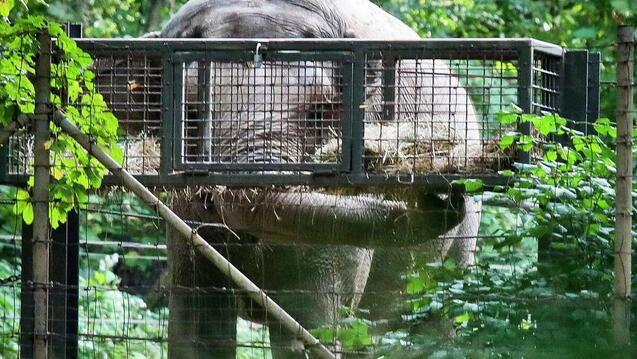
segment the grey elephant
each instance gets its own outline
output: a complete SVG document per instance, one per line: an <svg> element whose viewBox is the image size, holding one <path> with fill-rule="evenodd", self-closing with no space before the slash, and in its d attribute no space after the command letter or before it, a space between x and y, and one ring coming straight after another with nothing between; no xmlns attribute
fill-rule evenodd
<svg viewBox="0 0 637 359"><path fill-rule="evenodd" d="M313 328L336 323L340 306L356 307L367 287L372 293L398 287L400 270L410 262L410 252L394 247L409 245L438 259L451 254L465 265L472 264L481 205L458 193L442 196L420 192L411 201L391 200L371 195L342 195L303 188L268 187L253 189L229 188L201 188L169 195L170 206L182 217L196 223L199 232L305 327ZM418 39L414 31L367 0L191 0L181 8L161 32L150 36L170 38L354 38L396 40ZM236 323L238 315L268 324L273 358L304 358L303 347L292 333L287 333L262 310L251 302L175 232L169 230L168 243L170 287L169 357L235 358L236 352ZM333 75L328 72L304 74L302 88L294 97L275 95L287 90L282 82L269 82L262 92L224 91L230 85L221 82L213 85L214 95L231 102L258 103L257 96L275 99L247 111L226 109L216 114L219 125L210 136L222 142L212 153L222 158L259 163L275 159L276 163L297 162L328 141L326 131L316 131L308 121L298 121L308 109L300 104L316 101L314 88L331 88ZM423 108L413 108L404 114L429 113L433 116L448 116L450 100L467 108L466 116L452 125L458 135L468 142L479 140L477 119L466 93L442 62L430 62L431 84L400 95L397 101L409 109L416 95L421 98ZM369 93L366 102L371 108L381 102L381 93ZM262 143L256 146L236 133L256 134ZM405 61L399 67L417 72L422 64ZM436 92L435 85L456 90L454 94ZM242 131L233 131L237 118L248 119L240 124ZM369 305L378 308L386 306L368 298ZM402 77L407 89L413 79ZM206 224L223 223L227 228ZM425 126L437 122L430 117ZM299 138L313 138L301 144ZM248 82L234 85L249 87ZM285 108L277 112L271 108Z"/></svg>

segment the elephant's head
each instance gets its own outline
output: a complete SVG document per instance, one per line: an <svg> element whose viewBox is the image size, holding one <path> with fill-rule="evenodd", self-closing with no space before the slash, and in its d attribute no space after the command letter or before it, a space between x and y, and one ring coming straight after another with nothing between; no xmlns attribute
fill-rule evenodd
<svg viewBox="0 0 637 359"><path fill-rule="evenodd" d="M200 63L186 63L186 90L184 112L197 120L206 115L211 124L205 133L187 131L186 136L202 136L209 140L204 150L207 160L215 163L296 164L311 160L313 153L336 132L342 109L338 107L340 75L338 66L331 62L303 61L266 61L259 67L243 63L220 62ZM366 246L413 245L437 238L461 222L465 216L464 197L458 192L445 197L432 194L420 193L408 203L366 195L349 196L295 189L249 189L225 188L216 190L211 198L218 213L230 228L245 231L263 239L317 243L333 243ZM230 1L216 0L190 0L169 22L161 32L152 36L171 38L335 38L351 37L387 39L414 39L418 36L405 25L367 1L306 0ZM429 91L420 99L429 110L449 99L448 93L437 99L436 92ZM441 71L431 70L431 74L439 73L446 89L457 83L446 68ZM407 91L398 96L398 101L412 104L417 93ZM368 93L370 104L380 103L382 93ZM199 110L203 93L209 106L205 111ZM207 78L204 91L200 85L202 72ZM184 150L184 158L202 155Z"/></svg>

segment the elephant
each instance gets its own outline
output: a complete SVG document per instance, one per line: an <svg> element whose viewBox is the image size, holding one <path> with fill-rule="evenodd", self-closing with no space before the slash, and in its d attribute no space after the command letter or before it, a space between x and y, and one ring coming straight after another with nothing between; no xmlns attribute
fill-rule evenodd
<svg viewBox="0 0 637 359"><path fill-rule="evenodd" d="M452 254L462 265L472 265L481 205L455 190L444 196L418 189L411 200L388 199L372 194L347 195L303 187L266 186L258 188L217 187L171 191L168 201L171 208L249 277L305 327L313 328L336 323L340 306L355 308L367 289L376 292L398 287L397 275L411 260L403 246L430 253L435 260ZM190 0L173 16L162 30L146 37L173 38L352 38L386 40L411 40L420 38L412 29L367 0ZM268 325L273 358L305 358L303 346L293 333L287 333L260 308L250 301L176 232L168 229L168 251L170 286L169 357L235 358L236 354L236 325L238 315ZM211 136L221 141L211 152L220 158L255 163L280 163L297 162L310 155L328 140L326 131L317 130L302 103L312 103L330 96L335 73L317 68L312 74L303 73L296 97L271 95L285 91L284 83L273 81L260 93L236 95L223 91L231 84L219 83L212 87L215 95L232 102L254 103L257 95L283 99L278 102L242 113L240 109L220 111L217 116L220 125ZM465 91L443 62L403 60L398 67L406 72L428 71L430 85L413 86L414 79L403 75L404 87L415 89L399 94L397 102L404 107L402 123L424 113L449 117L449 101L457 101L467 112L464 120L454 123L455 133L467 142L479 140L479 128L475 112ZM372 109L381 103L381 93L369 92L365 103ZM237 133L249 133L259 138L261 145L255 145ZM248 120L241 123L241 131L231 131L238 117ZM371 112L367 120L371 123L383 122ZM436 121L430 117L422 126L433 126ZM369 305L380 309L386 305L377 301ZM420 96L422 105L414 105L414 96ZM276 112L271 109L276 105L286 110ZM338 122L338 115L324 120ZM323 90L317 99L316 86ZM248 87L247 82L233 85Z"/></svg>

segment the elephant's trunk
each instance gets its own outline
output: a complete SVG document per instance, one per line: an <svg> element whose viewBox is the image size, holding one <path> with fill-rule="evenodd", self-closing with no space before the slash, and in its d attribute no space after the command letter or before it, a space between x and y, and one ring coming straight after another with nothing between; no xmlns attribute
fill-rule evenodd
<svg viewBox="0 0 637 359"><path fill-rule="evenodd" d="M273 190L223 189L217 192L214 201L223 221L231 228L250 233L265 240L317 244L336 244L366 247L407 246L422 244L434 239L445 233L462 221L465 215L464 198L460 193L452 194L447 201L433 194L423 194L419 196L416 207L410 208L405 202L390 200L369 196L346 196L314 192L288 192Z"/></svg>

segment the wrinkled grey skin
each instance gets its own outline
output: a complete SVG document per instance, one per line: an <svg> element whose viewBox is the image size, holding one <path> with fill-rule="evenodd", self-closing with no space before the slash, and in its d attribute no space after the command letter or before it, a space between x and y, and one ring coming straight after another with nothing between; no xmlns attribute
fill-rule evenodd
<svg viewBox="0 0 637 359"><path fill-rule="evenodd" d="M390 249L395 246L420 244L435 260L452 253L462 264L472 264L481 205L456 194L445 198L423 193L417 195L415 207L404 202L384 200L377 197L335 195L299 189L230 190L203 190L196 193L171 195L170 204L180 217L203 223L225 223L240 235L240 240L227 230L211 227L200 228L199 232L260 286L271 293L272 297L305 327L312 328L335 322L336 308L343 306L356 307L366 285L374 291L399 288L398 274L410 263L409 251ZM178 38L297 38L318 37L325 38L414 39L418 37L411 29L366 0L341 1L335 0L194 0L186 3L161 32L150 36ZM217 270L175 233L171 231L168 240L169 266L171 273L169 340L169 356L173 358L235 358L236 319L238 315L268 323L274 358L304 358L300 343L252 303L228 290L213 290L233 287ZM434 99L429 107L443 106L450 97L428 94ZM276 156L296 160L304 154L297 152L287 152ZM370 305L382 309L388 303L369 299ZM305 134L304 128L288 128L292 133ZM445 86L456 79L443 75ZM293 246L283 246L279 243L306 243ZM458 132L477 131L477 122L474 128ZM371 97L370 104L381 100ZM283 143L280 148L293 147ZM319 244L349 244L333 246ZM273 123L282 119L270 118Z"/></svg>

